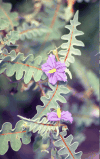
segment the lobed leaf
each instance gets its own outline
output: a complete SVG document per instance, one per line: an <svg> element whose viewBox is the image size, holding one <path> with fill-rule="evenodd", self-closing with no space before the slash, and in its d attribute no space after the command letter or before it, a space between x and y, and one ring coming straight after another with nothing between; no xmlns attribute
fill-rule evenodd
<svg viewBox="0 0 100 159"><path fill-rule="evenodd" d="M47 26L49 30L48 34L45 36L45 35L39 39L35 38L41 42L42 40L47 41L56 40L60 39L61 35L60 28L64 27L65 23L65 21L60 19L58 15L58 13L62 5L60 4L55 3L54 8L45 7L44 10L45 14L43 15L44 14L39 15L39 19L40 17L44 25Z"/></svg>
<svg viewBox="0 0 100 159"><path fill-rule="evenodd" d="M19 35L18 31L10 31L7 35L6 33L6 37L2 39L4 44L6 45L10 45L10 43L15 44L16 41L19 40Z"/></svg>
<svg viewBox="0 0 100 159"><path fill-rule="evenodd" d="M27 23L23 23L22 27L18 27L19 37L21 40L25 40L25 36L27 39L35 39L36 41L36 37L40 37L41 35L41 37L46 34L46 33L50 31L49 29L41 24L37 26L34 24L34 23L29 26Z"/></svg>
<svg viewBox="0 0 100 159"><path fill-rule="evenodd" d="M18 31L11 31L5 36L7 37L2 38L4 39L0 38L0 41L4 43L6 45L10 45L10 43L15 44L16 41L20 39L23 40L25 40L25 36L27 39L33 39L33 40L37 37L39 37L45 35L49 30L48 28L42 25L37 26L34 24L33 23L30 27L27 23L23 23L23 26L22 27L18 27L17 30Z"/></svg>
<svg viewBox="0 0 100 159"><path fill-rule="evenodd" d="M23 117L19 115L17 116L22 119L26 124L29 129L29 131L32 131L33 133L38 132L38 134L39 134L44 138L48 138L49 136L50 131L53 130L53 131L56 130L57 132L57 136L59 133L59 128L58 124L57 126L53 124L45 118L43 118L40 122L40 119L39 118L34 120L32 119L28 119Z"/></svg>
<svg viewBox="0 0 100 159"><path fill-rule="evenodd" d="M49 83L48 82L50 89L51 87L52 91L48 91L48 98L44 96L41 97L41 101L42 101L44 105L42 106L38 105L36 108L37 110L37 114L32 118L33 120L39 117L40 119L43 115L47 115L47 113L49 113L51 108L54 108L56 111L58 106L59 108L59 104L56 102L57 100L63 103L66 103L66 99L60 94L65 94L69 93L69 89L62 85L58 85L58 84L54 86Z"/></svg>
<svg viewBox="0 0 100 159"><path fill-rule="evenodd" d="M1 52L2 60L0 64L0 74L4 72L6 69L6 75L9 77L14 75L15 72L16 74L16 79L19 80L23 77L24 74L24 80L25 84L29 83L30 79L31 81L32 76L34 76L34 79L36 82L39 81L42 75L42 71L40 67L40 65L42 61L42 57L40 56L39 56L34 59L34 56L31 54L26 57L24 57L24 54L19 52L15 57L15 52L13 49L8 55L4 54L4 52L7 53L9 52L6 50L4 50L2 55L2 53ZM25 71L25 75L24 73Z"/></svg>
<svg viewBox="0 0 100 159"><path fill-rule="evenodd" d="M79 46L84 46L84 43L83 42L76 39L76 35L77 36L85 34L83 32L76 29L76 25L77 26L81 24L82 23L78 22L78 11L77 11L74 16L73 20L70 20L71 25L67 25L64 27L70 30L70 33L66 35L63 35L61 38L61 39L69 41L67 42L62 44L61 47L62 48L66 50L62 50L57 53L60 55L62 55L62 57L60 57L60 61L64 61L67 67L69 67L70 63L74 63L75 59L73 55L81 55L81 51L78 49L76 49L73 47L74 45Z"/></svg>
<svg viewBox="0 0 100 159"><path fill-rule="evenodd" d="M71 143L73 139L73 135L69 135L66 139L64 136L66 135L66 131L62 131L64 132L61 132L57 141L55 141L54 145L57 147L61 147L59 151L58 152L59 155L68 155L64 158L69 159L81 159L82 153L81 151L76 153L75 152L75 151L77 148L79 144L77 143L79 142L74 142L72 145Z"/></svg>
<svg viewBox="0 0 100 159"><path fill-rule="evenodd" d="M18 26L20 24L15 20L18 16L18 13L16 12L10 12L11 8L12 7L10 3L2 3L0 6L0 30L4 30L8 27L11 26L13 29L14 26Z"/></svg>
<svg viewBox="0 0 100 159"><path fill-rule="evenodd" d="M4 155L8 150L9 147L8 142L9 140L10 142L11 147L14 151L18 151L21 147L22 143L23 143L24 144L29 144L31 141L30 136L31 138L31 134L28 130L28 129L23 131L22 127L23 121L21 120L17 122L15 127L16 128L12 129L12 124L8 122L6 122L2 125L2 129L0 131L0 155ZM19 139L22 139L22 141L21 143L21 140Z"/></svg>

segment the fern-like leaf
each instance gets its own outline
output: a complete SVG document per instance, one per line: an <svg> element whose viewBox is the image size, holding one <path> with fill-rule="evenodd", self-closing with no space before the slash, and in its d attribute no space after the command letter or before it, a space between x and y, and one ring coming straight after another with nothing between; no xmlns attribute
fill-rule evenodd
<svg viewBox="0 0 100 159"><path fill-rule="evenodd" d="M43 72L42 71L40 67L40 65L42 61L42 57L40 56L39 56L34 59L34 56L31 54L26 57L25 58L23 53L18 53L16 57L15 54L16 54L14 50L12 50L11 53L4 57L4 54L1 54L1 55L3 59L0 64L0 74L3 73L6 69L6 74L8 77L12 76L16 71L16 79L19 80L23 77L23 73L25 72L24 79L25 84L29 83L30 79L31 81L32 76L34 76L34 79L36 82L40 80L41 77ZM4 51L7 53L7 50ZM13 57L12 55L13 53Z"/></svg>
<svg viewBox="0 0 100 159"><path fill-rule="evenodd" d="M32 23L30 27L27 23L23 23L22 27L18 27L19 34L19 38L22 40L25 40L25 36L27 39L35 39L37 37L43 36L44 35L49 31L51 30L41 24L37 26L33 23L33 25Z"/></svg>
<svg viewBox="0 0 100 159"><path fill-rule="evenodd" d="M75 151L77 148L79 144L77 143L79 142L74 142L72 145L71 143L73 139L73 137L74 136L70 135L66 138L64 136L66 135L66 131L62 131L64 132L61 132L57 141L55 141L54 145L57 147L61 147L59 151L58 152L59 155L68 155L64 158L69 159L81 159L82 153L81 151L76 153L75 152Z"/></svg>
<svg viewBox="0 0 100 159"><path fill-rule="evenodd" d="M2 40L5 45L10 45L10 43L15 44L16 41L19 40L19 35L18 31L11 31L6 35L7 36L2 39L1 40L0 38L1 42Z"/></svg>
<svg viewBox="0 0 100 159"><path fill-rule="evenodd" d="M49 121L45 118L43 118L40 122L39 118L34 120L25 118L19 115L17 116L22 119L22 121L23 119L29 129L29 131L32 131L33 133L38 132L38 134L39 134L44 138L48 138L49 136L50 131L52 130L55 131L53 130L57 131L57 137L59 133L59 126L58 125L56 126Z"/></svg>
<svg viewBox="0 0 100 159"><path fill-rule="evenodd" d="M58 106L59 108L59 104L56 102L57 100L61 102L62 103L66 103L66 99L60 94L65 94L69 93L69 89L62 85L58 85L58 84L55 86L54 86L49 83L48 83L50 88L54 91L48 91L48 98L44 96L41 97L41 101L45 104L42 106L38 105L36 108L37 110L37 114L31 119L35 119L39 117L40 119L43 115L47 115L47 113L49 113L51 108L54 108L56 111Z"/></svg>
<svg viewBox="0 0 100 159"><path fill-rule="evenodd" d="M6 57L10 55L11 56L11 60L14 60L16 56L16 53L13 49L10 53L9 55L8 50L4 48L1 52L0 55L0 59L2 60Z"/></svg>
<svg viewBox="0 0 100 159"><path fill-rule="evenodd" d="M81 55L81 51L78 49L76 49L73 47L74 45L79 46L84 46L84 43L83 42L76 39L76 36L85 34L83 32L76 29L76 26L80 25L82 23L78 22L78 10L74 16L73 20L70 20L71 25L67 25L64 27L70 30L70 33L66 35L63 35L61 38L61 39L69 41L67 43L63 43L61 46L61 48L65 49L67 50L62 50L58 52L58 54L63 56L64 57L60 57L60 61L64 61L67 67L69 67L70 63L74 63L75 59L73 55Z"/></svg>
<svg viewBox="0 0 100 159"><path fill-rule="evenodd" d="M16 21L15 20L17 16L18 18L18 13L16 12L12 13L11 11L10 13L11 7L12 7L10 3L2 3L0 6L0 30L4 30L8 27L11 26L13 30L14 25L15 26L18 26L19 23Z"/></svg>
<svg viewBox="0 0 100 159"><path fill-rule="evenodd" d="M25 40L25 36L27 39L33 39L37 40L34 38L39 37L45 35L46 33L50 31L50 29L48 29L48 28L41 25L37 26L34 24L33 23L30 27L27 23L23 23L23 26L22 27L18 27L17 31L11 31L5 36L7 37L1 38L0 37L0 41L4 43L2 44L9 45L11 44L9 43L15 44L16 41L20 39L23 40Z"/></svg>
<svg viewBox="0 0 100 159"><path fill-rule="evenodd" d="M4 123L1 130L0 131L0 155L4 155L8 150L9 146L8 145L8 141L10 141L11 148L15 151L17 151L21 148L22 143L23 143L24 144L29 144L31 141L30 136L31 138L31 134L28 130L27 128L27 130L23 130L22 127L23 121L21 120L17 122L15 127L13 130L12 127L11 123L7 122ZM21 140L19 139L22 139L22 142L21 144Z"/></svg>
<svg viewBox="0 0 100 159"><path fill-rule="evenodd" d="M61 4L58 4L56 3L54 8L52 8L46 7L44 10L45 14L43 15L42 13L39 17L40 19L40 16L43 23L43 25L44 23L46 27L47 26L49 30L48 35L45 36L47 37L44 36L37 39L38 38L35 38L41 42L42 40L46 41L45 40L51 41L52 40L56 40L60 39L61 35L61 33L59 29L65 26L65 21L60 19L58 16L58 13L61 7Z"/></svg>

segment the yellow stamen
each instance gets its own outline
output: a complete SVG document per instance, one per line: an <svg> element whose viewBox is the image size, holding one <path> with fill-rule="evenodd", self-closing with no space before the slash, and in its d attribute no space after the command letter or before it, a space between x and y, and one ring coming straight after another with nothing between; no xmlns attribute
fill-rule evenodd
<svg viewBox="0 0 100 159"><path fill-rule="evenodd" d="M56 71L55 67L54 69L51 70L47 73L52 73L56 72Z"/></svg>
<svg viewBox="0 0 100 159"><path fill-rule="evenodd" d="M61 118L61 112L60 108L57 108L57 112L58 118Z"/></svg>

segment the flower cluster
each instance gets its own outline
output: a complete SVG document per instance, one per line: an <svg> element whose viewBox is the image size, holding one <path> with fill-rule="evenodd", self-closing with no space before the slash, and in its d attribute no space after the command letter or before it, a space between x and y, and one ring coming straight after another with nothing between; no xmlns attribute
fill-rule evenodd
<svg viewBox="0 0 100 159"><path fill-rule="evenodd" d="M59 61L56 62L55 57L55 55L50 54L47 60L47 62L42 65L42 69L48 77L49 78L49 82L54 85L55 85L57 81L65 81L63 82L67 81L67 76L66 78L65 70L66 68L65 63L62 63ZM48 119L48 120L53 121L60 121L58 120L62 119L66 121L70 121L72 124L73 119L70 112L66 111L62 111L61 113L60 108L59 109L58 107L57 112L58 113L54 112L47 113Z"/></svg>

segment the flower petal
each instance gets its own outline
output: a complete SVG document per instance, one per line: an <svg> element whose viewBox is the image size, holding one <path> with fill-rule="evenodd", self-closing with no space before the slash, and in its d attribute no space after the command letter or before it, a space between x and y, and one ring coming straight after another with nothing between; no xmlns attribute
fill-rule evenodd
<svg viewBox="0 0 100 159"><path fill-rule="evenodd" d="M50 73L49 82L54 85L55 85L57 81L57 76L56 72L51 74Z"/></svg>
<svg viewBox="0 0 100 159"><path fill-rule="evenodd" d="M55 68L56 63L55 56L55 55L50 54L48 58L47 62L50 67L52 67L52 69Z"/></svg>
<svg viewBox="0 0 100 159"><path fill-rule="evenodd" d="M64 81L64 82L68 80L66 79L67 77L65 73L66 72L57 72L57 79L60 81Z"/></svg>
<svg viewBox="0 0 100 159"><path fill-rule="evenodd" d="M45 73L47 70L47 72L53 68L46 63L42 65L42 69Z"/></svg>
<svg viewBox="0 0 100 159"><path fill-rule="evenodd" d="M61 63L59 60L57 63L56 61L56 66L57 72L64 72L66 68L65 63Z"/></svg>
<svg viewBox="0 0 100 159"><path fill-rule="evenodd" d="M72 115L69 111L62 111L61 114L61 119L68 121L70 121L72 123L73 120Z"/></svg>
<svg viewBox="0 0 100 159"><path fill-rule="evenodd" d="M56 62L56 67L57 69L61 67L66 67L65 63L60 62L62 61L57 61L59 62Z"/></svg>
<svg viewBox="0 0 100 159"><path fill-rule="evenodd" d="M54 85L55 85L57 81L64 81L64 82L68 80L66 79L67 77L65 73L65 69L66 69L65 63L59 62L61 61L56 62L55 57L55 55L50 54L48 58L46 63L42 65L42 69L48 77L49 78L49 82ZM56 69L56 72L51 73L50 71L55 71L52 69Z"/></svg>
<svg viewBox="0 0 100 159"><path fill-rule="evenodd" d="M65 72L66 68L66 66L62 66L62 67L57 68L57 72Z"/></svg>
<svg viewBox="0 0 100 159"><path fill-rule="evenodd" d="M47 113L48 119L50 121L56 121L60 120L60 117L59 119L56 112L49 112L51 113Z"/></svg>
<svg viewBox="0 0 100 159"><path fill-rule="evenodd" d="M61 119L59 118L51 118L47 120L51 121L59 121Z"/></svg>

